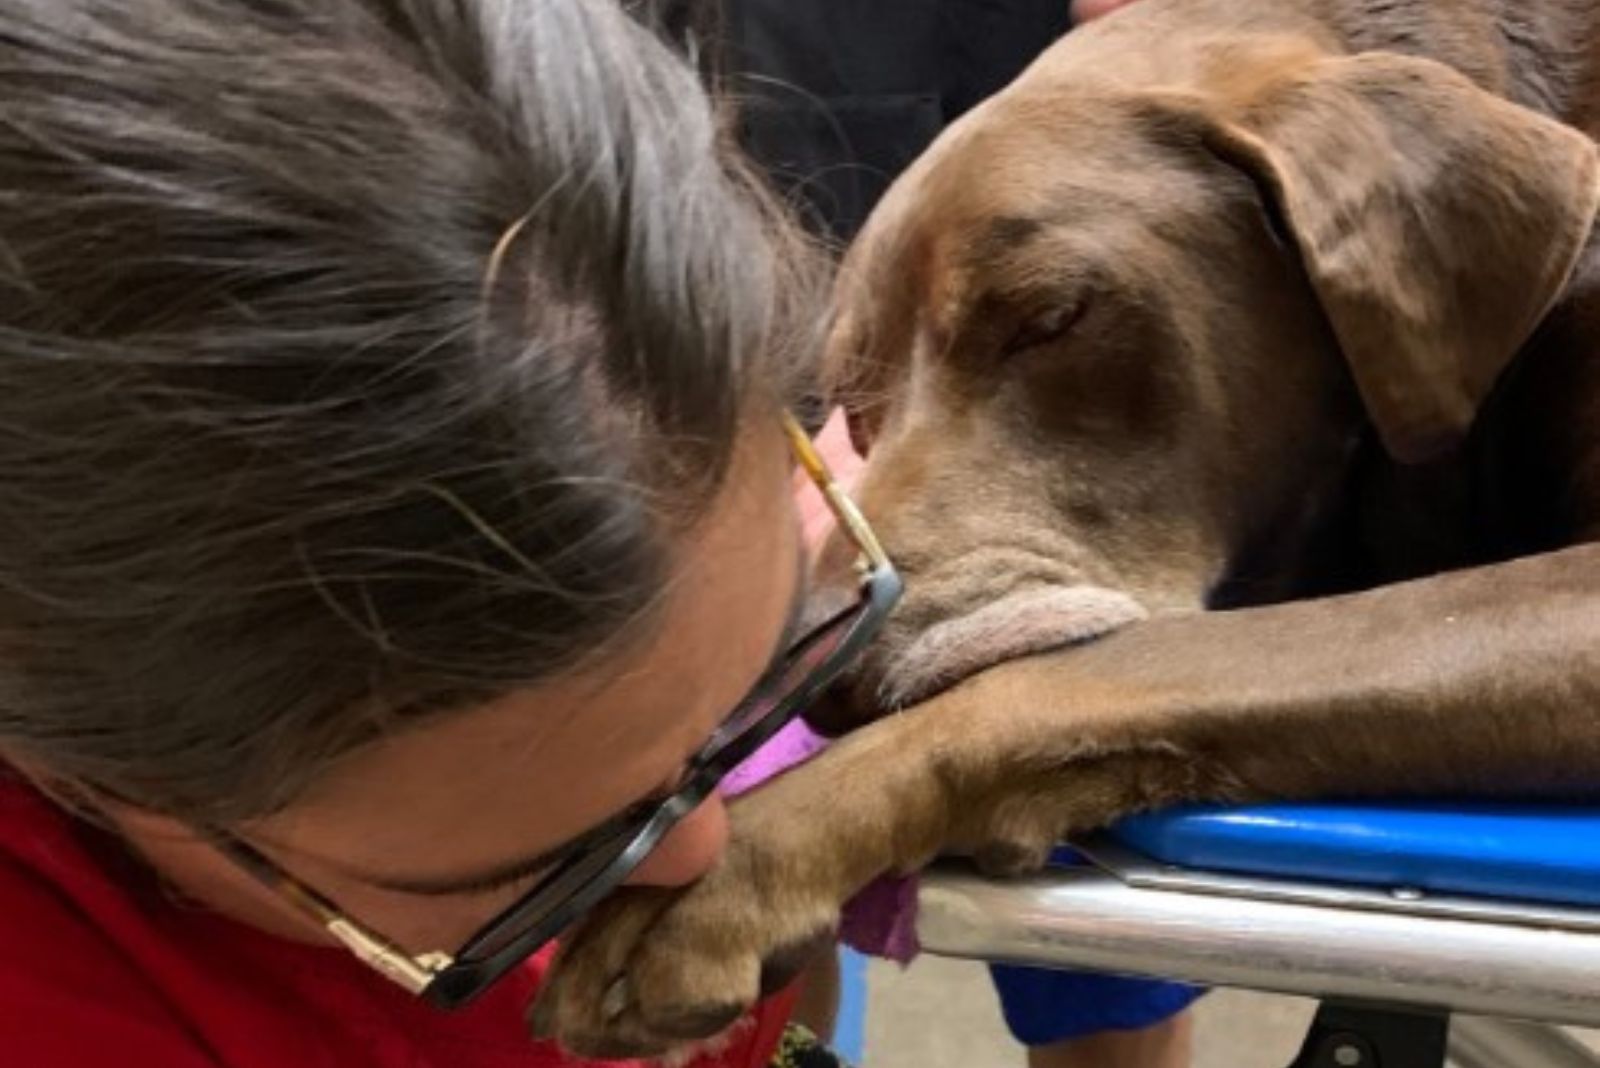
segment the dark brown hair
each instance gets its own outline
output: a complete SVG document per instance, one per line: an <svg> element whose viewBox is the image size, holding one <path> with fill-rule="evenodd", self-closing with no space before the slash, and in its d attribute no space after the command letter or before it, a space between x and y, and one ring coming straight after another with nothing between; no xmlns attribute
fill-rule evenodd
<svg viewBox="0 0 1600 1068"><path fill-rule="evenodd" d="M18 0L0 13L0 752L48 775L188 819L224 822L270 811L294 796L327 762L385 730L560 672L637 627L661 589L674 540L714 498L744 419L773 410L790 372L805 366L820 317L814 260L722 145L720 126L691 69L608 0Z"/></svg>

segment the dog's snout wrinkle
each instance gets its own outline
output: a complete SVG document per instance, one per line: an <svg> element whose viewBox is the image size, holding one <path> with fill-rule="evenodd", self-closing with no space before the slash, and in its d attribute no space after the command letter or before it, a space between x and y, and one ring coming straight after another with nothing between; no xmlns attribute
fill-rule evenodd
<svg viewBox="0 0 1600 1068"><path fill-rule="evenodd" d="M1001 599L1027 587L1089 585L1116 586L1084 549L1076 546L1036 548L1013 545L980 547L906 572L913 596L926 595L928 604L942 606L950 614Z"/></svg>
<svg viewBox="0 0 1600 1068"><path fill-rule="evenodd" d="M1005 661L1090 640L1148 617L1148 611L1129 595L1103 586L1081 585L1030 586L968 612L926 627L890 659L879 687L881 700L889 708L901 707L926 698L979 671Z"/></svg>

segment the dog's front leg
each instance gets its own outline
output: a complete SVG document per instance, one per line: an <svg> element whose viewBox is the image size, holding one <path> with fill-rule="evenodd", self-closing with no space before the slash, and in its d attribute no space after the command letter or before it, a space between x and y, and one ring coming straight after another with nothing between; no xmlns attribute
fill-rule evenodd
<svg viewBox="0 0 1600 1068"><path fill-rule="evenodd" d="M994 869L1013 870L1035 865L1059 836L1102 825L1130 812L1177 801L1442 793L1502 794L1600 792L1600 547L1590 546L1345 597L1147 622L1082 648L1004 664L911 711L879 721L734 807L735 837L727 856L711 874L685 891L624 891L571 939L535 1014L536 1027L587 1053L655 1051L714 1032L760 995L764 963L794 958L796 948L832 930L841 903L880 873L913 870L941 851L972 852Z"/></svg>
<svg viewBox="0 0 1600 1068"><path fill-rule="evenodd" d="M1280 798L1418 795L1600 795L1600 545L1585 545L1546 555L1389 586L1350 596L1150 623L1110 637L1076 655L999 668L983 681L986 702L1015 706L1036 690L1065 692L1084 674L1103 687L1132 693L1134 731L1166 742L1227 781L1233 795Z"/></svg>

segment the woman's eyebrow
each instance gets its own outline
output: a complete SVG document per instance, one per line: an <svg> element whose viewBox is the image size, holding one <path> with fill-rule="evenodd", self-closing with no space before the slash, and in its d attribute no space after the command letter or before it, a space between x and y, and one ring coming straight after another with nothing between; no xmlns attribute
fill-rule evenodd
<svg viewBox="0 0 1600 1068"><path fill-rule="evenodd" d="M376 888L419 896L447 896L480 892L535 875L555 865L612 828L619 817L613 817L564 843L530 856L512 860L474 873L435 877L387 876L363 875L361 880ZM810 582L809 552L803 544L800 549L796 585L775 650L753 687L729 712L729 718L736 714L755 691L783 661L799 634L805 618ZM647 797L623 812L652 803Z"/></svg>

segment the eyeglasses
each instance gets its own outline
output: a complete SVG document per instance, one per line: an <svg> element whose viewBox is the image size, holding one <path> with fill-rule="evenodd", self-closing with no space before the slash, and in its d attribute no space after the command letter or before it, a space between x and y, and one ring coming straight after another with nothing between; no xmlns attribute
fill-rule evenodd
<svg viewBox="0 0 1600 1068"><path fill-rule="evenodd" d="M215 836L215 844L229 858L334 937L365 963L414 994L443 1009L456 1009L469 1003L614 891L684 817L701 805L732 769L747 759L818 696L862 650L879 629L902 594L902 582L866 520L835 480L798 421L784 412L783 425L796 458L859 553L856 564L860 582L856 601L816 626L793 644L689 763L679 786L667 798L641 802L570 843L554 861L554 868L517 901L493 918L455 953L435 952L413 955L344 914L332 900L290 874L249 843L225 832Z"/></svg>

